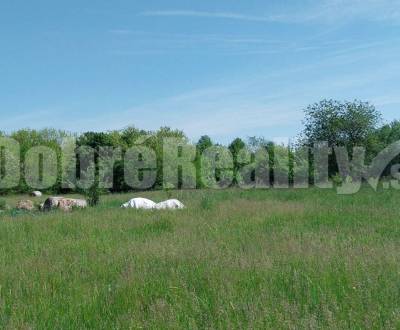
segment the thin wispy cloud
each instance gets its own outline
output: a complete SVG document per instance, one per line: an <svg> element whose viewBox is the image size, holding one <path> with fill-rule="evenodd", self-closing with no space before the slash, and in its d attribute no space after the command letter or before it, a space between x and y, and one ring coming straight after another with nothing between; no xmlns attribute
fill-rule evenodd
<svg viewBox="0 0 400 330"><path fill-rule="evenodd" d="M117 36L129 38L135 38L135 40L145 40L170 42L179 41L184 41L196 43L201 42L213 42L226 43L239 44L243 43L248 44L284 44L285 42L280 39L264 38L245 35L224 34L196 33L164 33L160 32L156 33L152 33L127 29L112 29L107 32Z"/></svg>
<svg viewBox="0 0 400 330"><path fill-rule="evenodd" d="M149 11L143 12L138 15L143 16L166 16L175 17L179 16L186 17L193 17L214 18L236 20L262 22L274 22L279 21L279 17L269 16L263 16L249 15L237 13L229 12L216 12L206 11L184 10L161 10L157 11Z"/></svg>
<svg viewBox="0 0 400 330"><path fill-rule="evenodd" d="M381 21L395 23L397 24L400 18L400 0L321 0L323 1L306 2L303 6L295 8L287 8L261 15L256 15L247 13L216 11L181 10L177 9L173 10L165 10L145 11L140 13L139 16L164 17L190 17L238 20L244 21L255 22L285 23L292 24L309 23L336 24L347 21L357 19L371 21Z"/></svg>
<svg viewBox="0 0 400 330"><path fill-rule="evenodd" d="M347 57L333 55L330 59L324 59L319 62L296 68L279 69L275 72L261 73L257 76L247 76L235 81L224 81L206 88L191 90L143 104L120 112L118 118L111 114L107 117L98 118L91 123L85 122L84 127L94 126L101 129L120 128L130 123L146 129L155 129L159 126L166 125L184 130L191 138L196 138L203 134L209 134L216 137L228 137L240 135L245 129L249 132L263 132L271 138L282 127L291 127L295 130L299 130L301 120L303 115L302 110L307 104L318 100L324 97L343 98L350 100L356 98L361 98L367 101L377 101L379 97L385 97L376 104L383 107L392 105L397 102L396 91L387 91L384 95L375 91L374 84L384 84L389 80L394 79L400 68L396 62L388 62L380 67L375 67L369 71L361 72L356 71L335 73L348 61ZM364 61L363 57L357 57L361 48L353 50L350 58L354 61ZM364 55L362 51L359 55ZM288 80L291 84L287 85Z"/></svg>
<svg viewBox="0 0 400 330"><path fill-rule="evenodd" d="M4 39L4 64L1 68L5 81L0 93L2 120L0 126L14 129L26 124L32 127L54 127L77 131L119 129L129 124L150 130L162 125L183 129L191 138L205 133L221 136L224 141L232 137L250 134L289 136L296 134L301 124L302 108L313 102L326 98L342 100L356 98L376 103L388 119L398 117L399 61L400 0L315 0L293 1L257 1L253 3L243 0L237 2L204 0L201 5L185 3L185 7L169 7L165 1L155 0L147 8L135 1L126 2L124 6L88 5L93 11L88 25L88 12L84 10L66 18L69 29L46 34L46 47L40 42L33 42L44 31L54 31L53 21L31 18L36 25L30 31L10 31ZM20 26L23 22L20 12L11 6L6 13ZM50 13L70 11L67 5L55 4ZM48 113L40 112L55 104L59 106ZM26 72L41 79L26 80ZM5 32L11 26L5 21ZM47 59L38 62L38 57Z"/></svg>
<svg viewBox="0 0 400 330"><path fill-rule="evenodd" d="M119 48L110 51L111 54L118 55L133 55L171 53L181 52L200 53L208 52L212 49L214 55L238 55L256 53L260 52L274 54L284 51L289 50L294 47L293 43L281 39L265 38L259 36L240 34L230 34L178 33L149 33L126 29L113 29L108 32L113 35L118 41Z"/></svg>
<svg viewBox="0 0 400 330"><path fill-rule="evenodd" d="M325 0L310 9L304 16L305 20L309 20L320 21L325 20L329 22L360 19L370 21L375 21L396 22L400 17L400 0Z"/></svg>
<svg viewBox="0 0 400 330"><path fill-rule="evenodd" d="M286 56L297 53L324 54L329 57L333 55L340 56L362 52L368 56L372 54L367 50L373 50L379 52L387 48L396 48L400 39L392 37L377 41L376 39L357 41L350 39L330 39L326 40L318 35L294 40L281 38L280 39L264 38L258 35L244 34L230 34L174 33L153 32L151 33L126 29L113 29L108 32L117 38L118 42L118 49L109 50L109 53L113 55L129 56L152 55L174 53L206 53L212 50L214 55L234 56L251 55L270 55L272 56L282 54Z"/></svg>

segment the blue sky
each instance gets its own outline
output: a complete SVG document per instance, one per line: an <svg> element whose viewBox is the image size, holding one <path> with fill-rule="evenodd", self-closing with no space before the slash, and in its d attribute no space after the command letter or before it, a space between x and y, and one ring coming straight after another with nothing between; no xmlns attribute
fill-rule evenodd
<svg viewBox="0 0 400 330"><path fill-rule="evenodd" d="M146 129L154 129L165 125L182 129L194 140L204 133L224 143L236 136L294 137L301 130L302 110L306 105L327 98L349 100L357 98L374 103L387 121L399 118L400 100L400 2L387 0L275 1L257 0L147 1L33 1L0 1L0 130L8 131L26 127L35 128L52 127L74 131L119 129L131 125Z"/></svg>

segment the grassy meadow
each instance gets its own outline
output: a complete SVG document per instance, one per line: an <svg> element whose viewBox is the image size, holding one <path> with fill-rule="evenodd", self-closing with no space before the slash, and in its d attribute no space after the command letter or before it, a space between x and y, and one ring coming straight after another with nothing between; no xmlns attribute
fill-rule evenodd
<svg viewBox="0 0 400 330"><path fill-rule="evenodd" d="M248 190L147 192L139 194L109 195L103 197L99 207L65 213L55 211L44 214L39 212L26 213L7 211L0 214L0 329L209 329L278 328L301 329L332 328L380 328L395 329L400 327L400 192L389 190L376 193L366 188L354 196L339 196L332 190ZM119 209L120 204L138 195L158 201L168 198L179 198L187 207L184 211L142 211ZM11 207L25 196L3 197Z"/></svg>

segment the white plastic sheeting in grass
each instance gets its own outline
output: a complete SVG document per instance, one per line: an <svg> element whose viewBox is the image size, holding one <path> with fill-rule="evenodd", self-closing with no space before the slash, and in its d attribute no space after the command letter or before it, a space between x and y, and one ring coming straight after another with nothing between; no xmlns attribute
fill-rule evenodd
<svg viewBox="0 0 400 330"><path fill-rule="evenodd" d="M170 210L177 209L181 209L185 208L184 204L180 202L180 201L176 199L172 199L157 203L145 198L134 198L129 201L121 206L123 208L144 209L151 209L164 210L168 209Z"/></svg>
<svg viewBox="0 0 400 330"><path fill-rule="evenodd" d="M155 207L156 203L148 199L144 198L134 198L132 199L126 203L125 203L120 207L124 208L143 209L152 209Z"/></svg>
<svg viewBox="0 0 400 330"><path fill-rule="evenodd" d="M155 207L155 209L183 209L185 206L178 200L174 199L170 199L156 204Z"/></svg>

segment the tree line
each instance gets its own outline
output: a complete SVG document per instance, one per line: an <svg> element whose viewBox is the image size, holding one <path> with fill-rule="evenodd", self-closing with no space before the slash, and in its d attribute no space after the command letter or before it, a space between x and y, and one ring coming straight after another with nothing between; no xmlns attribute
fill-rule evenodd
<svg viewBox="0 0 400 330"><path fill-rule="evenodd" d="M98 151L100 147L107 146L120 149L123 155L133 146L140 143L155 151L157 166L156 175L153 185L145 189L166 189L163 178L166 173L163 162L163 139L168 138L175 138L194 148L196 156L193 161L196 169L195 180L195 188L209 187L207 180L226 181L231 185L236 185L246 176L250 179L255 177L257 168L265 169L266 173L261 177L268 177L268 182L258 182L260 186L293 184L295 177L303 177L307 184L312 184L314 167L313 156L306 147L312 147L324 141L330 147L336 146L345 147L351 158L354 147L361 146L365 148L367 162L372 160L379 152L400 139L400 122L396 120L390 123L383 124L381 113L370 103L360 101L344 102L333 100L324 100L304 108L304 129L295 141L287 145L273 143L262 137L235 138L225 149L230 151L231 161L224 162L232 165L233 179L229 181L224 171L216 171L214 179L201 176L202 168L209 165L201 161L201 156L211 148L221 146L206 135L201 137L196 143L191 142L183 131L164 127L154 131L147 131L133 127L105 132L87 132L79 134L53 129L22 129L9 133L0 132L0 136L14 139L20 146L20 165L21 178L18 186L12 189L0 189L0 193L18 192L25 193L31 190L25 179L26 157L28 150L37 146L45 146L54 150L58 161L62 156L62 144L65 139L75 138L77 147L88 146ZM112 192L122 192L132 190L124 178L124 157L113 163L113 177ZM340 180L335 151L329 154L329 177ZM62 169L58 168L56 183L47 191L54 193L66 193L72 191L62 186ZM385 175L390 169L391 165L398 163L400 159L398 155L388 166ZM4 175L3 162L1 162L0 177ZM263 161L265 166L257 167ZM222 152L219 157L225 157ZM181 176L185 171L181 169Z"/></svg>

